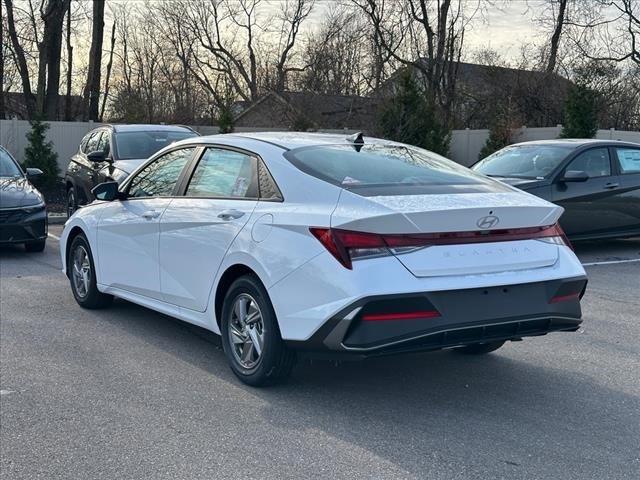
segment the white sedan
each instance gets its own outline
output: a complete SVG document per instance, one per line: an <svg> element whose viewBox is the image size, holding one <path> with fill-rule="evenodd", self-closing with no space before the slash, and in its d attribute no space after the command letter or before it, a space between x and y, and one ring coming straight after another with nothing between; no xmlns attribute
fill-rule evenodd
<svg viewBox="0 0 640 480"><path fill-rule="evenodd" d="M563 208L476 173L423 149L378 139L319 134L257 133L190 138L163 149L132 173L120 186L113 181L95 187L97 201L77 211L67 222L60 242L63 267L77 303L86 308L106 307L116 296L221 334L224 350L234 373L247 384L264 385L288 377L300 349L323 355L360 357L447 348L478 354L496 350L506 341L558 331L576 331L581 323L580 301L587 283L585 272L557 223Z"/></svg>

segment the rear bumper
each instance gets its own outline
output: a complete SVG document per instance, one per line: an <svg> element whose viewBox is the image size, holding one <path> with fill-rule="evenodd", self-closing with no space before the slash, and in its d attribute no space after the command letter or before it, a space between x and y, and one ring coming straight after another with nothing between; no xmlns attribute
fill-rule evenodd
<svg viewBox="0 0 640 480"><path fill-rule="evenodd" d="M17 211L12 213L4 222L0 222L0 244L5 244L26 243L43 240L47 238L48 229L46 209L43 209L34 213L22 213Z"/></svg>
<svg viewBox="0 0 640 480"><path fill-rule="evenodd" d="M581 323L580 299L586 287L587 278L580 277L522 284L412 294L375 296L363 298L343 309L331 318L306 341L287 341L290 347L319 353L363 357L418 351L426 351L492 341L508 340L541 335L556 331L576 331ZM391 312L436 312L427 318L398 319L386 318Z"/></svg>

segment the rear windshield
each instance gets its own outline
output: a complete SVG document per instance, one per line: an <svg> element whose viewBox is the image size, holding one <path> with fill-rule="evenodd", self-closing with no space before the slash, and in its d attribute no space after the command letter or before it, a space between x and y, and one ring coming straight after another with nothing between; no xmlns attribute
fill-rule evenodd
<svg viewBox="0 0 640 480"><path fill-rule="evenodd" d="M475 173L468 169L434 153L414 147L398 145L366 145L359 147L352 145L327 145L298 148L285 153L285 157L299 169L313 176L364 196L445 193L469 193L494 191L511 191L508 187Z"/></svg>
<svg viewBox="0 0 640 480"><path fill-rule="evenodd" d="M150 131L128 132L120 132L115 134L115 140L118 160L137 159L146 159L164 147L180 140L197 136L194 132L182 130L176 131Z"/></svg>
<svg viewBox="0 0 640 480"><path fill-rule="evenodd" d="M482 160L473 166L474 170L489 176L534 179L543 179L551 175L574 148L570 146L546 145L520 145L507 147Z"/></svg>

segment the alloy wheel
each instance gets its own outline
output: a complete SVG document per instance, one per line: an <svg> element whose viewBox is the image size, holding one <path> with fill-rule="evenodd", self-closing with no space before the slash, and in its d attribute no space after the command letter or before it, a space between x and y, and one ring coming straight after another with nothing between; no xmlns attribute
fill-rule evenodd
<svg viewBox="0 0 640 480"><path fill-rule="evenodd" d="M233 354L237 362L245 369L254 369L260 362L264 349L264 326L262 314L256 301L250 294L242 293L235 299L229 324L228 335Z"/></svg>
<svg viewBox="0 0 640 480"><path fill-rule="evenodd" d="M90 287L91 271L91 266L88 253L82 245L79 245L74 252L73 263L73 270L72 275L74 288L79 297L83 298L87 296Z"/></svg>

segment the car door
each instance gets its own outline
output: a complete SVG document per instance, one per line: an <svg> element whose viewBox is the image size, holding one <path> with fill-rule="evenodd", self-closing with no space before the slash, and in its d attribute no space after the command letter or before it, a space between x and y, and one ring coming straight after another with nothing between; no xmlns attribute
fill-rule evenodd
<svg viewBox="0 0 640 480"><path fill-rule="evenodd" d="M555 180L552 189L552 201L564 207L565 211L560 220L561 226L569 236L592 235L605 234L620 227L623 222L617 213L616 204L619 200L617 197L620 192L620 185L618 177L612 166L609 149L605 146L588 149L577 154L562 171ZM586 172L588 176L587 181L563 181L564 175L569 171L577 171Z"/></svg>
<svg viewBox="0 0 640 480"><path fill-rule="evenodd" d="M629 231L635 231L640 232L640 148L630 147L615 147L613 149L619 173L620 189L621 193L617 196L618 200L616 203L617 210L625 221L620 230Z"/></svg>
<svg viewBox="0 0 640 480"><path fill-rule="evenodd" d="M97 251L101 284L121 289L151 298L161 299L158 256L159 234L159 220L175 193L185 166L191 158L195 148L187 147L172 150L161 155L141 170L123 186L125 199L112 202L105 206L98 225L97 242L98 246Z"/></svg>
<svg viewBox="0 0 640 480"><path fill-rule="evenodd" d="M87 154L91 152L96 151L102 135L103 129L96 129L90 135L84 146L73 159L75 164L73 174L76 191L76 197L79 204L82 205L92 202L93 198L90 191L94 184L95 165L87 158Z"/></svg>
<svg viewBox="0 0 640 480"><path fill-rule="evenodd" d="M257 158L250 153L215 147L206 147L202 152L189 177L185 178L184 195L174 199L164 213L160 225L160 280L164 300L175 305L200 312L205 311L214 279L229 247L249 219L257 203L258 192L257 171Z"/></svg>

